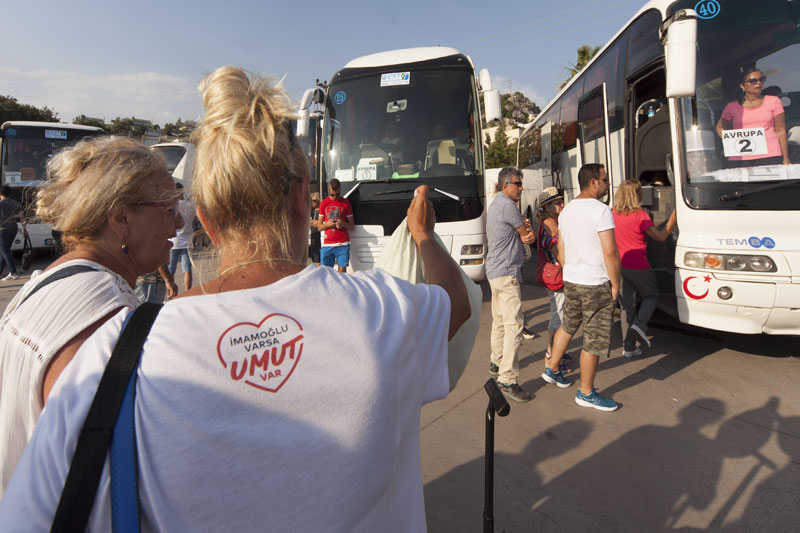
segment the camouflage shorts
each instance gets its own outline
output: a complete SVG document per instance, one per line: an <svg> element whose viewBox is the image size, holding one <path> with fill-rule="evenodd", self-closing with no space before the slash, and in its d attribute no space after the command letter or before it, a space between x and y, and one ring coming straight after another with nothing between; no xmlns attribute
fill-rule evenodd
<svg viewBox="0 0 800 533"><path fill-rule="evenodd" d="M610 282L596 286L579 285L565 282L564 289L565 300L563 313L564 317L562 327L567 334L574 335L578 328L583 324L583 349L596 356L608 356L610 347L610 337L613 320L614 304L612 298Z"/></svg>

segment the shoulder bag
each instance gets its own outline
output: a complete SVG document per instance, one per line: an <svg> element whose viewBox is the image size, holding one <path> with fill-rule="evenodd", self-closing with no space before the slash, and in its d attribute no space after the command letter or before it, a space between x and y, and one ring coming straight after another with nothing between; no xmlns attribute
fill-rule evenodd
<svg viewBox="0 0 800 533"><path fill-rule="evenodd" d="M136 371L143 345L163 304L143 303L128 317L101 379L80 434L51 529L52 532L85 531L89 519L108 450L111 445L111 458L112 526L114 531L139 531L137 472L135 433L133 422L134 395L137 375Z"/></svg>
<svg viewBox="0 0 800 533"><path fill-rule="evenodd" d="M544 286L549 290L554 291L562 290L564 284L562 274L562 267L550 251L545 249L543 245L544 224L542 222L539 227L537 238L537 282Z"/></svg>

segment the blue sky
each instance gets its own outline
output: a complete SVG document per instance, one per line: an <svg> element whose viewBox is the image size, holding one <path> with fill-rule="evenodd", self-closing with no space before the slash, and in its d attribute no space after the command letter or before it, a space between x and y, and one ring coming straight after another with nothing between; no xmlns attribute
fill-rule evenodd
<svg viewBox="0 0 800 533"><path fill-rule="evenodd" d="M285 86L295 102L316 78L327 79L352 58L398 48L439 45L455 47L472 58L476 68L488 68L500 91L520 90L544 108L565 75L564 66L575 62L576 50L581 44L602 45L643 5L644 0L508 0L504 2L409 0L392 3L365 1L290 2L229 0L212 2L208 0L144 2L26 0L3 3L3 45L0 49L0 94L8 94L25 103L51 106L67 123L81 113L110 120L118 116L137 116L162 124L178 119L196 119L203 113L196 87L204 75L221 65L232 64L285 79Z"/></svg>

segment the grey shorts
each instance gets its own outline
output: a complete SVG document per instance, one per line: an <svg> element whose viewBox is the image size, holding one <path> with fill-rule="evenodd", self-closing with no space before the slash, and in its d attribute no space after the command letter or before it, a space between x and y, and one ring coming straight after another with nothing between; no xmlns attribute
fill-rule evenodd
<svg viewBox="0 0 800 533"><path fill-rule="evenodd" d="M562 328L570 335L574 335L578 328L583 324L583 349L596 356L608 356L610 348L610 338L613 321L614 303L612 298L610 282L596 286L579 285L565 282L563 290L565 297Z"/></svg>

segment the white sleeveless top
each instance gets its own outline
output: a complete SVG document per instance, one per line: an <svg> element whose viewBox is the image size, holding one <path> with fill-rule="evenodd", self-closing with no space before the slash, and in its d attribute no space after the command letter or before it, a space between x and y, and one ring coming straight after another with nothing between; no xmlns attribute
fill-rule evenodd
<svg viewBox="0 0 800 533"><path fill-rule="evenodd" d="M43 407L42 390L45 372L53 356L71 339L104 316L119 308L135 308L139 302L127 282L119 275L94 262L86 260L72 260L45 272L37 270L9 304L0 320L0 499L28 441ZM45 279L57 272L72 265L84 265L96 269L96 272L82 272L46 285L17 309L24 298Z"/></svg>

